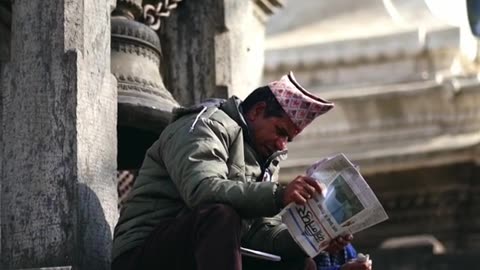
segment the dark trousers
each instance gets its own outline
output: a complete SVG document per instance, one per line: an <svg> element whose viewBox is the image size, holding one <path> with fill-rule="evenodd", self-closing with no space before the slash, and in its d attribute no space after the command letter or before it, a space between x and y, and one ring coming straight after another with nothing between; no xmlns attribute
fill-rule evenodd
<svg viewBox="0 0 480 270"><path fill-rule="evenodd" d="M284 260L277 262L270 261L248 257L243 257L242 260L244 270L317 270L315 263L312 259L303 257L298 258L294 259Z"/></svg>
<svg viewBox="0 0 480 270"><path fill-rule="evenodd" d="M242 270L242 258L239 250L240 246L241 220L236 211L229 206L222 204L212 204L200 207L185 215L175 218L168 218L161 221L142 246L122 254L112 262L112 270L207 270ZM244 258L244 269L311 269L306 267L304 257L294 261L277 263L248 258Z"/></svg>

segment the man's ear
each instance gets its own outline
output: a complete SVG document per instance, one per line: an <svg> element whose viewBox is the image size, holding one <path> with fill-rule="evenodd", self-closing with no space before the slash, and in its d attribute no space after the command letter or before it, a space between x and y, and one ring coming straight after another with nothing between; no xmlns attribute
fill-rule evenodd
<svg viewBox="0 0 480 270"><path fill-rule="evenodd" d="M265 105L267 104L263 101L255 104L249 112L248 115L250 121L254 120L263 115L267 105Z"/></svg>
<svg viewBox="0 0 480 270"><path fill-rule="evenodd" d="M263 117L264 112L265 114L265 110L267 107L267 103L264 101L260 101L262 102L259 102L253 106L253 110L252 110L255 117L259 117L261 116Z"/></svg>

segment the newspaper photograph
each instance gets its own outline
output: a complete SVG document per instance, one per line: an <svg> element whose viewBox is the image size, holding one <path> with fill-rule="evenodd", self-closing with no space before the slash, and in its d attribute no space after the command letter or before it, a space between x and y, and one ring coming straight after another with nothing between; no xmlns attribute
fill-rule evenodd
<svg viewBox="0 0 480 270"><path fill-rule="evenodd" d="M309 199L305 205L297 205L292 203L282 210L281 214L283 222L287 225L289 231L297 242L310 257L314 257L328 246L330 241L337 236L358 232L388 219L387 214L373 192L359 172L357 167L352 164L343 153L318 161L307 170L307 175L326 185L327 191L325 196L319 194L313 198Z"/></svg>

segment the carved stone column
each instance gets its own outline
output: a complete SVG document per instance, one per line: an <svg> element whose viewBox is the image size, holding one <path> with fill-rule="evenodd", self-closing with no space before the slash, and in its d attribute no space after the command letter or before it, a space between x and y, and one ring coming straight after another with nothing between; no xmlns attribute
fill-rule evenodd
<svg viewBox="0 0 480 270"><path fill-rule="evenodd" d="M3 123L3 97L2 99L3 88L1 83L2 77L2 73L4 62L9 60L10 54L10 46L11 24L11 4L9 1L0 2L0 37L2 37L0 40L0 125ZM1 214L2 212L2 181L0 178L0 224L1 226L2 220ZM0 152L1 154L3 151L2 137L3 127L0 126ZM2 230L0 226L0 251L2 247ZM0 173L2 170L2 157L0 154Z"/></svg>
<svg viewBox="0 0 480 270"><path fill-rule="evenodd" d="M10 48L11 14L11 5L9 1L2 1L0 4L0 58L0 62L8 60L10 53Z"/></svg>
<svg viewBox="0 0 480 270"><path fill-rule="evenodd" d="M252 0L248 1L228 0L206 0L204 1L184 1L181 6L165 23L165 27L160 30L161 40L164 54L169 56L165 60L164 76L167 87L181 104L190 104L198 102L205 98L214 97L224 98L233 94L243 97L259 85L263 67L264 49L265 21L274 9L280 6L283 1L273 0Z"/></svg>
<svg viewBox="0 0 480 270"><path fill-rule="evenodd" d="M1 236L0 269L72 269L109 269L113 226L118 215L116 207L116 194L114 185L116 164L116 83L110 71L110 36L110 15L115 2L110 0L16 0L12 2L11 56L2 65L0 76L0 109L1 117L0 162Z"/></svg>

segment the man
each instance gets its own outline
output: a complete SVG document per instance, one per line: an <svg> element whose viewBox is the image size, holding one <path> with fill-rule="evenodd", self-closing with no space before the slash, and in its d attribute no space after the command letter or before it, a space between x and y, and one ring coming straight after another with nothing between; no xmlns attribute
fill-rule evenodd
<svg viewBox="0 0 480 270"><path fill-rule="evenodd" d="M123 208L115 230L112 270L129 269L243 269L239 246L257 249L282 256L282 262L276 264L264 261L244 260L244 269L253 269L257 267L279 269L315 269L314 261L308 259L291 237L286 228L275 215L285 206L292 202L303 204L317 192L322 192L323 188L314 179L304 176L298 176L286 186L279 185L275 180L280 160L285 157L287 144L316 117L333 108L333 103L314 96L301 87L291 73L264 87L258 88L242 102L235 96L223 102L212 102L191 108L175 110L172 122L148 151L133 188ZM343 248L350 239L339 238L331 244L331 251Z"/></svg>

